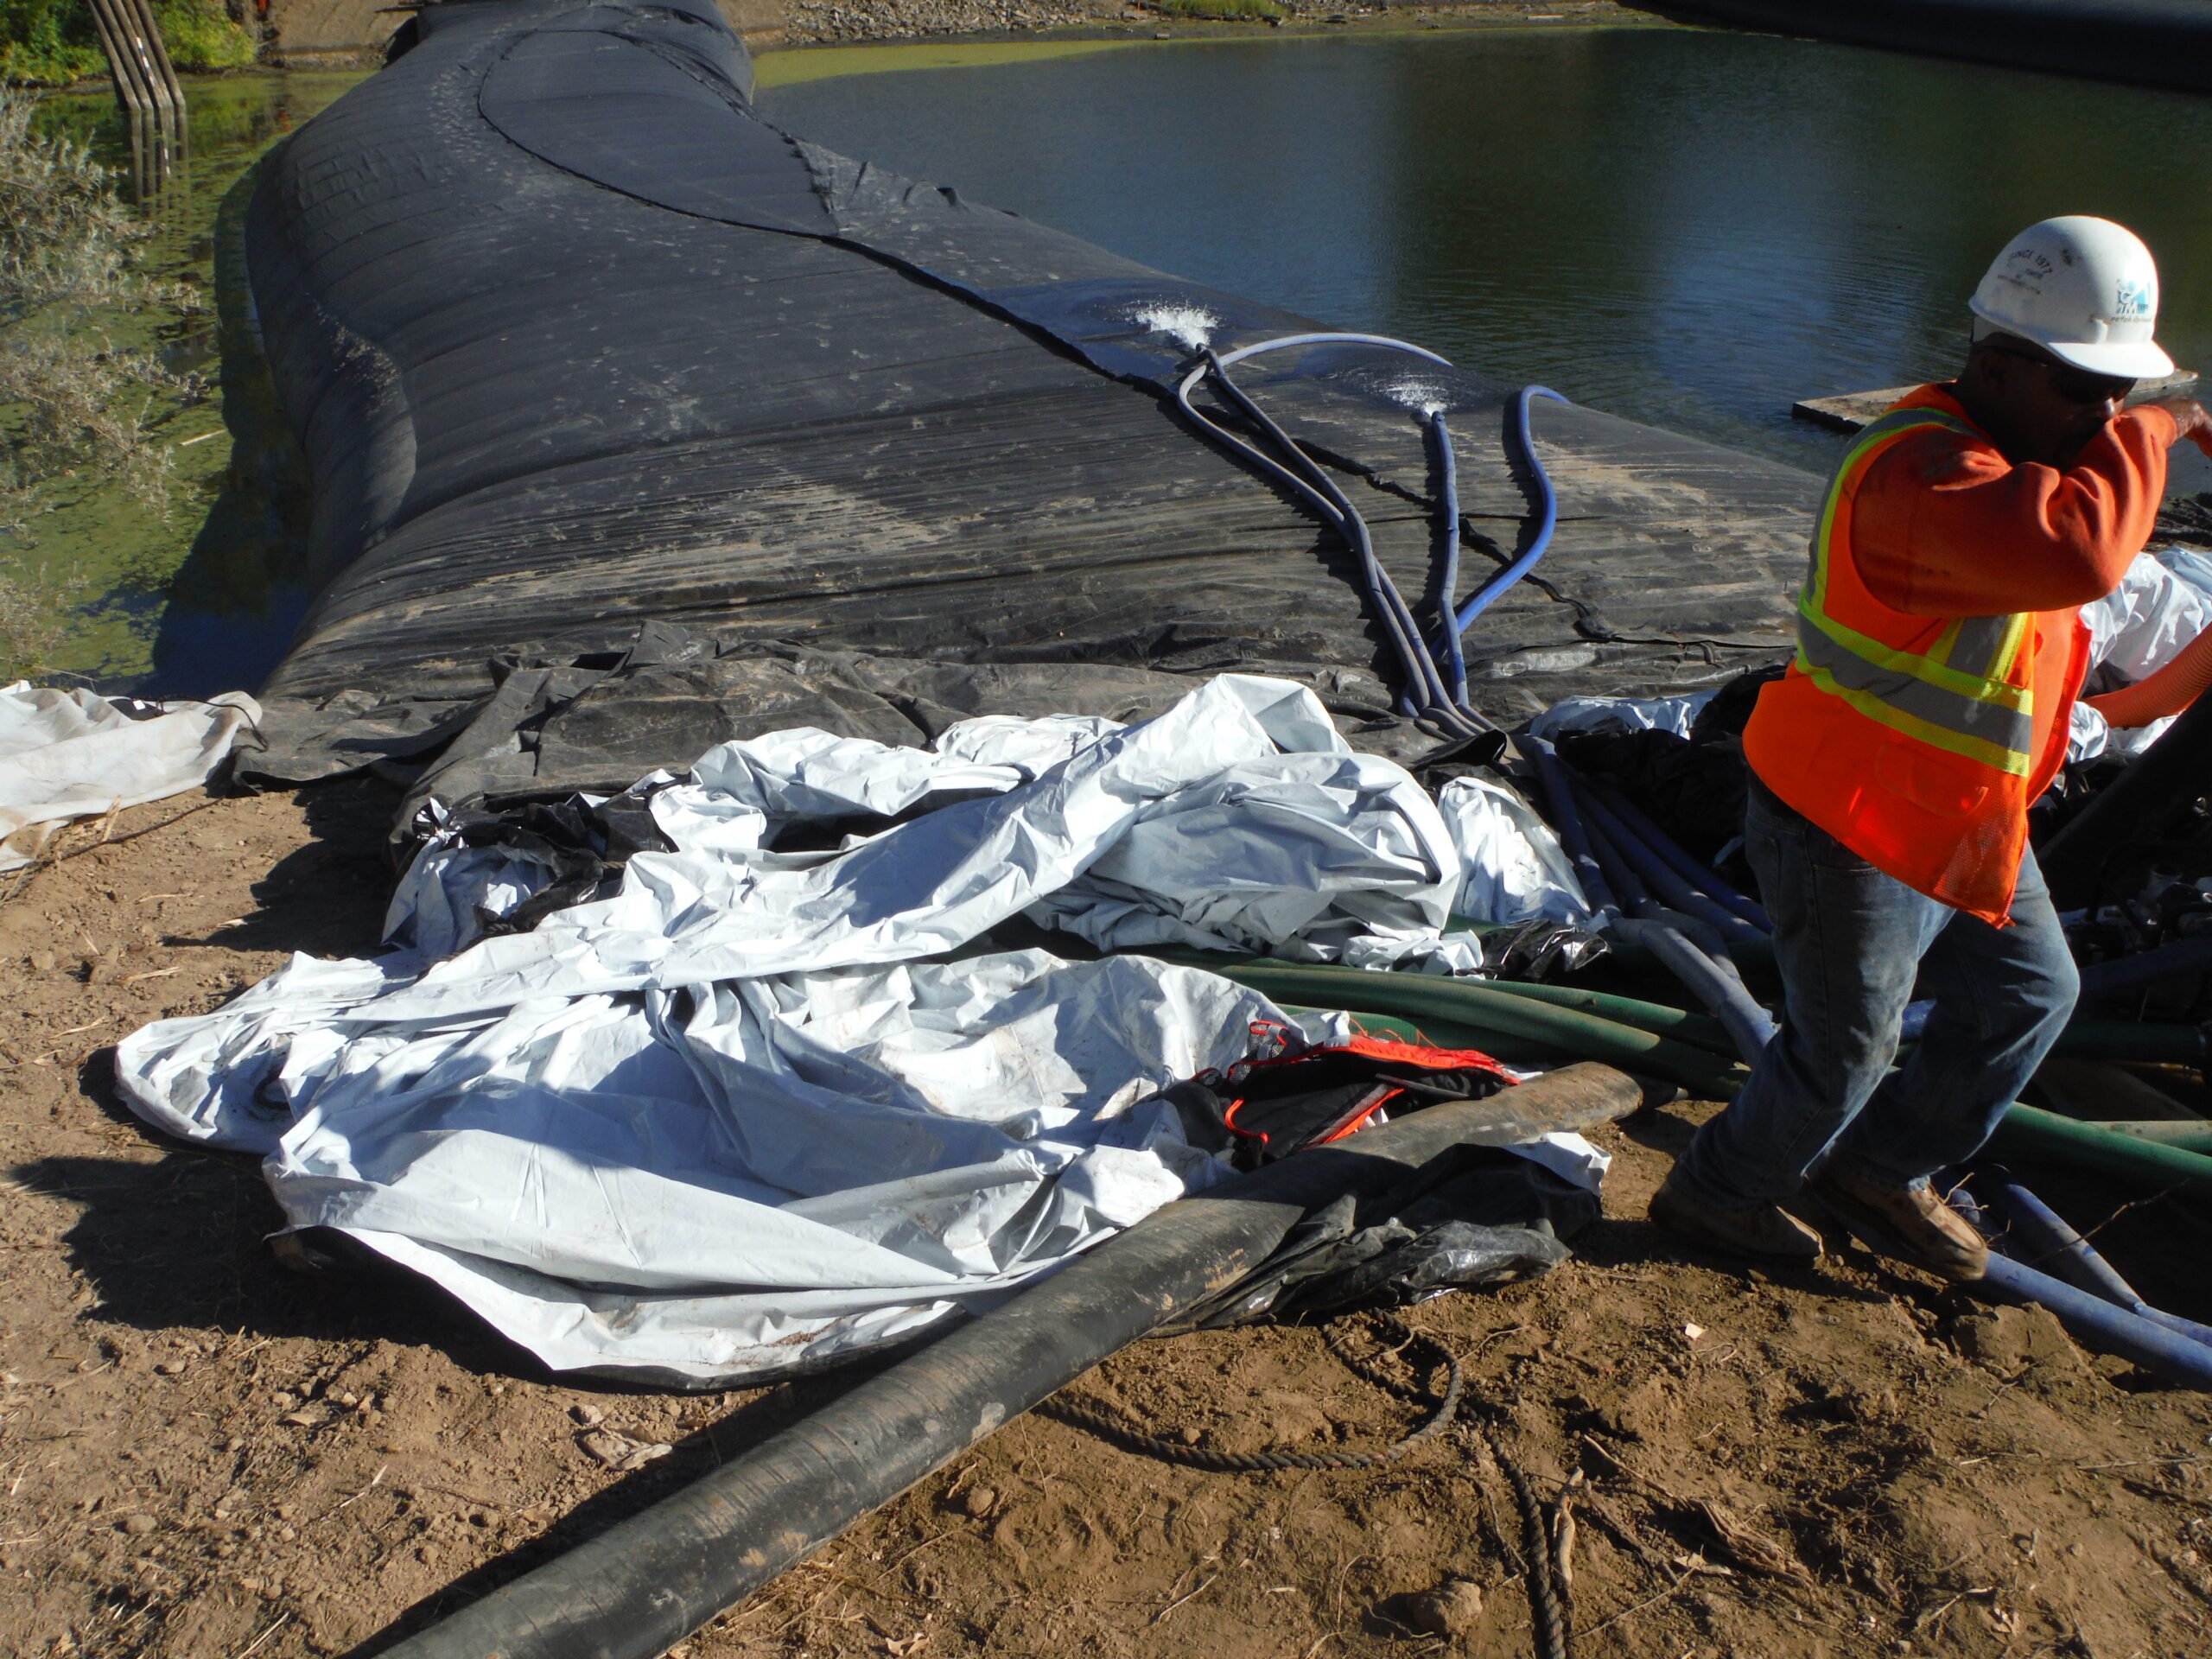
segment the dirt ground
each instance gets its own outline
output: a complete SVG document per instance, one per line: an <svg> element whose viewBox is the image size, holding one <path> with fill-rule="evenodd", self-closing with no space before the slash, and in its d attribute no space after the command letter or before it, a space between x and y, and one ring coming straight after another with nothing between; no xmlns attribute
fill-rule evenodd
<svg viewBox="0 0 2212 1659"><path fill-rule="evenodd" d="M0 909L0 1245L10 1264L0 1378L0 1652L288 1658L374 1651L730 1458L845 1384L839 1377L714 1397L666 1396L563 1383L411 1281L287 1270L264 1242L279 1218L251 1161L180 1147L137 1126L112 1094L111 1045L142 1020L211 1007L299 950L336 954L372 945L387 888L382 786L345 783L294 798L174 800L123 815L110 842L40 872ZM1815 1272L1772 1276L1683 1254L1642 1220L1643 1205L1703 1107L1651 1113L1601 1137L1616 1156L1604 1221L1578 1240L1579 1258L1539 1283L1423 1304L1406 1316L1464 1356L1471 1397L1549 1502L1574 1474L1573 1599L1582 1658L1936 1653L2119 1658L2212 1653L2212 1402L2083 1354L2044 1314L1986 1311L1852 1249ZM1167 1467L1034 1414L1016 1422L677 1649L689 1655L1206 1655L1230 1659L1530 1651L1510 1494L1472 1438L1441 1437L1383 1470L1225 1475ZM1141 1344L1076 1386L1077 1395L1136 1423L1228 1450L1379 1445L1412 1426L1414 1410L1344 1366L1316 1328L1279 1328ZM1447 1622L1427 1592L1455 1584ZM2176 1236L2152 1209L2131 1224ZM671 1448L622 1473L637 1446Z"/></svg>

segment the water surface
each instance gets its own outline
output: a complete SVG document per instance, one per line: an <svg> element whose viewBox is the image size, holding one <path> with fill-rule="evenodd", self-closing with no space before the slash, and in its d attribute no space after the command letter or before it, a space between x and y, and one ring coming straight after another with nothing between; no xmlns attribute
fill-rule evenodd
<svg viewBox="0 0 2212 1659"><path fill-rule="evenodd" d="M2212 100L1775 37L1686 29L1436 33L1139 48L1077 58L810 80L763 90L763 111L804 137L1042 220L1165 270L1344 326L1401 334L1501 378L1538 381L1611 411L1825 471L1837 441L1789 416L1795 398L1948 377L1964 346L1964 301L1997 249L2029 222L2059 213L2099 213L2135 227L2158 254L2166 284L2161 338L2186 366L2212 365ZM2212 470L2197 459L2193 487L2212 486Z"/></svg>

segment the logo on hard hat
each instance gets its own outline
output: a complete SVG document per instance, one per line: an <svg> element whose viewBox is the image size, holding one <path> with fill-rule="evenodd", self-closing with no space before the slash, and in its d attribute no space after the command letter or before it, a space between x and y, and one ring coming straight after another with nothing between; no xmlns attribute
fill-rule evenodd
<svg viewBox="0 0 2212 1659"><path fill-rule="evenodd" d="M2129 320L2146 318L2154 315L2155 304L2148 286L2138 280L2124 280L2119 284L2113 314L2116 320Z"/></svg>

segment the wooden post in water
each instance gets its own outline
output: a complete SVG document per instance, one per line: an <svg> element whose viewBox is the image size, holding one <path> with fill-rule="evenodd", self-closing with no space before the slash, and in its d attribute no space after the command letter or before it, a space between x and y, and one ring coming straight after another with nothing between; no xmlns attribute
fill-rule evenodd
<svg viewBox="0 0 2212 1659"><path fill-rule="evenodd" d="M161 194L183 162L186 137L184 95L147 0L87 0L114 79L119 105L130 136L134 194L142 204L149 203Z"/></svg>

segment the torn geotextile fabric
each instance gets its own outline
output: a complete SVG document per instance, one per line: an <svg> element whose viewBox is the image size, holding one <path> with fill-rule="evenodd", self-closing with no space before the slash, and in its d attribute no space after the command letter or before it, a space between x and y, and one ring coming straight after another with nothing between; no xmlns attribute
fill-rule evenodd
<svg viewBox="0 0 2212 1659"><path fill-rule="evenodd" d="M249 731L261 713L253 698L234 691L207 702L141 703L106 699L86 690L37 688L20 681L0 689L0 872L29 864L62 823L173 796L204 784L230 753L241 731Z"/></svg>
<svg viewBox="0 0 2212 1659"><path fill-rule="evenodd" d="M1163 844L1223 859L1219 892L1254 883L1244 910L1217 896L1206 915L1287 915L1281 866L1239 872L1253 830L1224 812L1223 774L1260 767L1247 818L1304 834L1275 785L1294 760L1317 768L1303 804L1351 822L1382 797L1436 818L1410 777L1336 770L1389 764L1347 752L1312 692L1284 682L1223 676L1144 725L1108 729L1060 720L949 731L936 752L889 751L905 781L842 777L865 753L800 734L710 755L658 818L678 849L632 855L616 893L429 965L410 950L373 963L296 962L222 1011L149 1026L118 1046L118 1075L134 1109L172 1134L268 1154L267 1178L294 1227L333 1226L436 1281L552 1365L707 1388L828 1364L975 1309L1214 1174L1167 1109L1141 1103L1166 1084L1245 1057L1255 1023L1283 1020L1265 1000L1206 974L1131 957L1081 965L1027 951L931 963L1069 886L1162 816L1203 830ZM1418 831L1387 824L1381 854L1313 829L1329 857L1302 874L1311 919L1315 891L1349 896L1368 913L1396 901L1434 938L1458 875L1438 820ZM950 803L830 854L760 851L788 810L899 809L926 801L939 779Z"/></svg>

